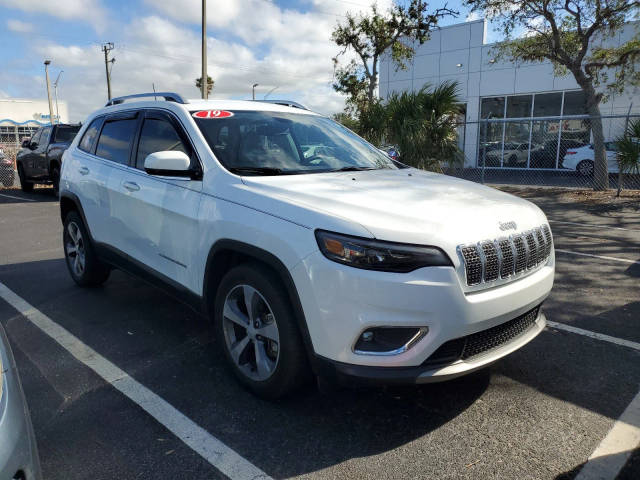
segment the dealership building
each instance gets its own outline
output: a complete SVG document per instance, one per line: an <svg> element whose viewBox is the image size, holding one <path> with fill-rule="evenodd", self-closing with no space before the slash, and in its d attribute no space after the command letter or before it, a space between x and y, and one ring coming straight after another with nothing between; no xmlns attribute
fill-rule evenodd
<svg viewBox="0 0 640 480"><path fill-rule="evenodd" d="M30 137L35 130L39 127L51 123L48 100L8 98L0 98L0 144L19 144L24 137ZM68 121L68 110L66 102L59 100L57 102L53 101L54 120L64 123Z"/></svg>
<svg viewBox="0 0 640 480"><path fill-rule="evenodd" d="M465 166L495 168L533 168L554 170L560 168L567 148L592 141L582 93L572 76L555 76L551 62L535 63L515 63L495 58L494 45L485 43L487 23L482 19L441 28L431 33L430 39L421 45L416 42L414 58L406 70L397 69L389 58L382 59L380 67L380 96L383 100L395 92L417 91L426 84L434 86L446 81L457 81L459 85L459 96L464 105L464 120L459 131L459 144L465 155ZM627 117L640 114L640 89L630 86L621 94L610 95L607 101L601 104L605 140L612 140L623 131ZM620 44L630 40L640 27L639 22L630 23L611 41Z"/></svg>

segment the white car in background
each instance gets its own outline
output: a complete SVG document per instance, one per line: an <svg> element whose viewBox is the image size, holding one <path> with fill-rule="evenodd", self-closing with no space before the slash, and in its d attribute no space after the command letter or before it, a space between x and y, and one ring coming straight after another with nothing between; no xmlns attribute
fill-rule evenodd
<svg viewBox="0 0 640 480"><path fill-rule="evenodd" d="M589 176L593 175L594 167L594 160L595 154L592 143L584 146L576 148L571 148L566 151L562 164L563 168L574 170L583 176ZM617 150L615 142L605 142L606 153L607 157L608 171L614 173L618 173Z"/></svg>

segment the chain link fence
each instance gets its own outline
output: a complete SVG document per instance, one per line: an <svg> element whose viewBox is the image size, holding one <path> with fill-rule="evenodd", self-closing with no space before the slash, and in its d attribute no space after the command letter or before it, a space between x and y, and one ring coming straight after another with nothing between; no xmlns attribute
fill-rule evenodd
<svg viewBox="0 0 640 480"><path fill-rule="evenodd" d="M10 126L0 126L0 188L12 188L19 187L19 182L16 170L16 156L20 148L22 141L26 138L30 138L37 129L37 127L8 125Z"/></svg>
<svg viewBox="0 0 640 480"><path fill-rule="evenodd" d="M591 117L583 115L561 117L544 117L508 119L489 119L461 124L458 130L459 145L464 155L464 163L460 162L457 166L447 166L442 169L450 175L481 183L527 186L556 186L586 188L594 188L594 153L591 132ZM640 121L640 115L600 116L603 126L609 176L609 188L617 188L621 180L624 189L640 189L640 158L635 171L619 173L616 140L624 134L630 121Z"/></svg>

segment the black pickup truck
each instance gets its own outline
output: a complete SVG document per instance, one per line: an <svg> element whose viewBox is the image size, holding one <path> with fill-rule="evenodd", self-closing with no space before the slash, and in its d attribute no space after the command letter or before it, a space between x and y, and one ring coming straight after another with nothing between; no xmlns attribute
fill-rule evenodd
<svg viewBox="0 0 640 480"><path fill-rule="evenodd" d="M16 156L16 165L22 190L26 192L31 191L36 183L53 185L54 193L58 194L59 179L63 153L70 145L81 126L69 124L58 124L40 127L31 138L23 141L22 148Z"/></svg>

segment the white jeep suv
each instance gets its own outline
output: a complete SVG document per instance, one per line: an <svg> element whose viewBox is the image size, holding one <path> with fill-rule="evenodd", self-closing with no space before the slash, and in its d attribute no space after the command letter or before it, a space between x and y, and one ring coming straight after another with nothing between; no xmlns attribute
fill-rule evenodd
<svg viewBox="0 0 640 480"><path fill-rule="evenodd" d="M81 286L102 284L112 268L122 269L159 285L208 316L230 367L241 382L258 395L274 398L291 391L313 372L323 380L419 383L449 379L485 366L528 343L546 326L540 307L553 286L555 253L546 216L533 203L481 185L403 166L333 120L299 107L251 101L186 101L171 92L118 97L90 116L66 153L61 174L60 197L64 248L70 275ZM138 101L144 95L164 100Z"/></svg>

